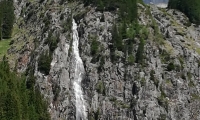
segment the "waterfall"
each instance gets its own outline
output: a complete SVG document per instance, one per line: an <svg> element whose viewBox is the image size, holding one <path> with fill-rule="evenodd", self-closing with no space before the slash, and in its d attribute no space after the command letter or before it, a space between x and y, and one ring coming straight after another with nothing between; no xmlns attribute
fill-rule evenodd
<svg viewBox="0 0 200 120"><path fill-rule="evenodd" d="M76 120L85 120L87 119L86 110L85 101L84 101L82 89L81 84L82 78L85 72L82 60L80 57L79 52L79 47L78 49L79 43L79 39L77 29L77 25L74 19L73 18L73 23L71 24L73 24L72 28L73 34L73 52L75 60L74 67L75 71L74 69L74 81L73 85L75 94L76 102L75 104L76 108Z"/></svg>

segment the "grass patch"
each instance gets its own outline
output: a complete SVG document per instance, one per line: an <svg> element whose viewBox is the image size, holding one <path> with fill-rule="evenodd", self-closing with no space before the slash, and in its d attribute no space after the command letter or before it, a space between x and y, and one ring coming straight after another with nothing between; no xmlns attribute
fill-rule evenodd
<svg viewBox="0 0 200 120"><path fill-rule="evenodd" d="M191 99L194 100L200 100L200 96L197 94L193 93L192 95L191 93Z"/></svg>
<svg viewBox="0 0 200 120"><path fill-rule="evenodd" d="M1 40L0 43L0 58L1 58L6 54L8 49L9 49L10 45L9 46L11 39L3 39L5 40Z"/></svg>
<svg viewBox="0 0 200 120"><path fill-rule="evenodd" d="M196 52L200 55L200 48L196 48Z"/></svg>

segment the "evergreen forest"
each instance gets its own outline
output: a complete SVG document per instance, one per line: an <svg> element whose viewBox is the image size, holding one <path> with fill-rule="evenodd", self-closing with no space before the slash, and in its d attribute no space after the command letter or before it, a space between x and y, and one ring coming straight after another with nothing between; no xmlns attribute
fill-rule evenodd
<svg viewBox="0 0 200 120"><path fill-rule="evenodd" d="M190 20L192 22L198 24L200 24L200 1L198 0L191 0L193 1L187 0L169 0L168 7L173 9L177 9L186 14Z"/></svg>
<svg viewBox="0 0 200 120"><path fill-rule="evenodd" d="M49 114L47 110L47 103L43 100L43 96L41 95L39 90L35 85L35 79L32 73L27 79L24 75L19 76L21 75L16 74L16 72L11 72L9 66L9 65L5 57L4 57L2 62L0 62L0 120L48 120L50 119Z"/></svg>
<svg viewBox="0 0 200 120"><path fill-rule="evenodd" d="M3 39L7 39L11 37L12 31L14 20L15 16L14 18L14 11L13 0L1 0L0 3L0 40Z"/></svg>

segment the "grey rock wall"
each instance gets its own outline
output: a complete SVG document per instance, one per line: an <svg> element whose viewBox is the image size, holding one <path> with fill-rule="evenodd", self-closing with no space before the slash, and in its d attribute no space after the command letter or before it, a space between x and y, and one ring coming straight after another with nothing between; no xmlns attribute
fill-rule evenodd
<svg viewBox="0 0 200 120"><path fill-rule="evenodd" d="M28 71L29 68L34 68L34 74L37 79L36 82L49 105L48 109L51 115L52 120L66 119L71 120L75 119L75 99L73 87L73 71L72 69L74 60L71 54L72 33L71 29L72 17L77 21L80 41L79 49L86 73L82 82L82 87L84 91L84 98L87 104L88 115L88 119L113 120L139 120L160 119L195 120L200 119L199 112L200 97L199 92L200 87L199 82L199 60L200 48L199 44L200 28L194 24L190 24L187 17L178 11L159 8L153 5L149 6L145 6L138 4L139 23L148 30L148 36L145 40L144 59L144 64L142 65L135 63L131 65L127 63L126 52L115 50L116 60L112 61L110 56L112 45L112 32L113 24L117 22L118 18L117 12L97 12L92 6L84 7L83 4L72 2L66 2L62 3L61 1L46 0L41 3L24 1L20 2L16 2L16 11L17 19L15 27L20 30L13 39L15 40L9 52L10 58L16 58L20 60L17 66L18 72ZM57 46L53 53L50 72L47 76L38 70L38 60L42 52L49 51L49 45L45 43L51 30L59 39ZM133 49L133 57L136 54L140 38L135 38L135 43ZM96 54L92 54L92 46L94 40L98 45ZM124 38L123 42L127 41Z"/></svg>

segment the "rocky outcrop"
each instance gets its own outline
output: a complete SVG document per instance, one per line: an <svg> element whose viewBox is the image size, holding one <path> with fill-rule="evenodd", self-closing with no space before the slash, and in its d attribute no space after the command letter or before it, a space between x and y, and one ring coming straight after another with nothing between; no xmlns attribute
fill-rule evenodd
<svg viewBox="0 0 200 120"><path fill-rule="evenodd" d="M36 2L30 2L22 0L21 2L15 1L17 20L14 29L18 31L14 38L14 42L9 52L9 57L11 61L17 58L18 62L17 68L19 73L26 71L30 75L30 69L34 69L34 75L37 79L36 82L49 105L49 111L53 120L66 119L72 120L76 118L76 113L74 89L73 83L74 77L74 60L72 49L72 19L73 17L78 25L79 45L80 55L84 65L85 72L82 82L82 88L84 92L84 100L86 101L87 115L88 119L98 119L103 120L107 119L118 120L126 120L130 119L134 120L165 119L189 119L193 120L200 119L199 112L200 97L199 90L199 53L200 48L199 43L200 27L189 23L188 18L183 14L175 10L171 10L159 8L153 5L147 6L138 4L139 22L143 29L147 30L148 34L145 40L144 53L144 60L142 65L138 63L128 64L127 56L125 52L116 50L112 52L112 34L113 24L118 21L117 11L110 12L108 11L101 12L90 6L85 7L83 4L75 2L66 2L62 0L40 0L40 5ZM43 52L52 58L49 74L46 74L38 68L40 57ZM136 55L139 44L139 38L135 37L134 41L132 57ZM55 38L58 42L56 44L56 48L52 47L51 38ZM114 61L111 57L114 52L116 59ZM126 39L122 41L125 43Z"/></svg>

